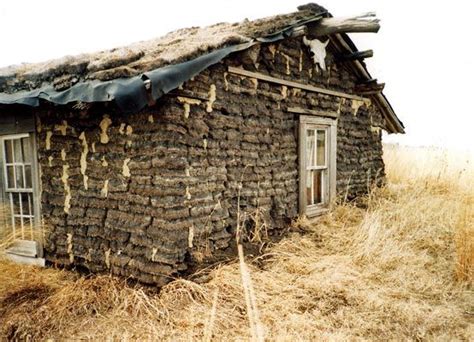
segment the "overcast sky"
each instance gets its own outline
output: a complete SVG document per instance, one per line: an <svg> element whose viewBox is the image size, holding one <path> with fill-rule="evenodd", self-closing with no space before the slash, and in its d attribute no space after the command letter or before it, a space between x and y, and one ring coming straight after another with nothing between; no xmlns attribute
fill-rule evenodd
<svg viewBox="0 0 474 342"><path fill-rule="evenodd" d="M370 72L381 82L386 82L385 93L400 118L406 126L407 135L390 135L384 140L411 145L430 145L454 147L474 151L474 51L472 39L472 6L470 1L460 0L443 1L343 0L322 0L318 2L329 9L334 16L353 15L375 10L381 21L382 29L376 34L351 34L359 49L374 49L374 57L367 60ZM67 0L0 0L0 67L25 62L38 62L57 57L101 50L155 37L179 28L193 26L202 26L224 21L231 22L257 18L295 10L297 6L308 1L301 0L179 1Z"/></svg>

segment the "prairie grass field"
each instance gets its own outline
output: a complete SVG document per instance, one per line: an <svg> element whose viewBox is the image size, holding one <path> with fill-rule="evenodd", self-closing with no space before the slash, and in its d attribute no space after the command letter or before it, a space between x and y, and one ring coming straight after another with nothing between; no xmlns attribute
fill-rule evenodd
<svg viewBox="0 0 474 342"><path fill-rule="evenodd" d="M263 254L239 259L237 250L235 260L202 271L193 278L207 281L174 280L159 291L153 288L127 284L125 280L106 275L84 276L65 270L16 265L2 259L0 263L0 339L57 340L85 340L240 341L254 340L283 341L363 341L397 340L420 341L474 341L474 160L467 155L433 148L415 148L386 145L384 150L387 178L386 186L374 189L358 203L339 203L327 214L313 221L301 218L293 222L290 232L280 241L266 247Z"/></svg>

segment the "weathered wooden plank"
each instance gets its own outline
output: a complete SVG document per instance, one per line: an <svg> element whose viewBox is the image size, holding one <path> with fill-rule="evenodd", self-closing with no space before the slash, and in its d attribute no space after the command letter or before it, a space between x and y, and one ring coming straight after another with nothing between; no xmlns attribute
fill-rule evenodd
<svg viewBox="0 0 474 342"><path fill-rule="evenodd" d="M8 112L0 116L0 134L4 135L9 134L26 133L35 131L35 120L33 115L29 111L25 113L17 112Z"/></svg>
<svg viewBox="0 0 474 342"><path fill-rule="evenodd" d="M324 36L337 33L354 33L359 32L370 33L374 33L378 32L380 28L379 19L374 18L376 13L370 12L355 17L337 18L324 18L316 22L308 25L308 34L314 37Z"/></svg>
<svg viewBox="0 0 474 342"><path fill-rule="evenodd" d="M318 116L333 118L337 119L340 116L335 112L328 112L315 110L297 107L288 107L287 110L289 112L299 114L304 114Z"/></svg>
<svg viewBox="0 0 474 342"><path fill-rule="evenodd" d="M191 99L204 101L208 101L209 97L207 94L199 93L186 90L175 89L167 94L165 95L176 97L183 97Z"/></svg>
<svg viewBox="0 0 474 342"><path fill-rule="evenodd" d="M32 265L40 267L45 267L45 260L44 258L32 257L25 256L13 254L6 252L6 257L13 262L16 263L28 265Z"/></svg>
<svg viewBox="0 0 474 342"><path fill-rule="evenodd" d="M283 85L304 90L323 94L330 95L338 97L352 99L362 101L367 100L364 98L356 95L350 94L328 89L317 87L307 84L290 81L274 77L267 75L261 73L253 72L243 69L230 66L229 65L228 70L231 73L258 79L269 82Z"/></svg>
<svg viewBox="0 0 474 342"><path fill-rule="evenodd" d="M355 91L359 94L366 95L371 95L375 94L380 93L382 92L385 86L385 83L372 83L366 84L368 83L364 83L356 85Z"/></svg>
<svg viewBox="0 0 474 342"><path fill-rule="evenodd" d="M29 240L17 240L12 243L12 245L7 249L7 253L26 257L30 257L34 258L38 256L38 252L39 246L38 242Z"/></svg>
<svg viewBox="0 0 474 342"><path fill-rule="evenodd" d="M356 51L352 53L342 55L338 57L338 60L343 61L348 61L359 60L367 58L373 57L373 50L365 50L361 51Z"/></svg>

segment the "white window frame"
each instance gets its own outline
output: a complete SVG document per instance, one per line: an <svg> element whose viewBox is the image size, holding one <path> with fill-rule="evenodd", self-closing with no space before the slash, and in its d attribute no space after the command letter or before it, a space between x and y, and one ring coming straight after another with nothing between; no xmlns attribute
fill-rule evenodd
<svg viewBox="0 0 474 342"><path fill-rule="evenodd" d="M337 138L337 120L329 118L310 116L305 116L301 115L299 118L299 214L311 217L319 215L327 211L330 207L336 196L336 160ZM317 134L317 130L326 130L326 165L321 167L314 166L310 169L319 170L317 169L326 170L327 174L323 177L322 192L322 204L307 205L306 181L307 177L307 137L306 130L315 129L315 137Z"/></svg>
<svg viewBox="0 0 474 342"><path fill-rule="evenodd" d="M40 215L39 186L38 163L37 159L36 138L34 133L19 133L17 134L0 135L0 200L10 206L12 222L10 223L14 233L16 236L16 229L20 229L22 239L34 238L32 236L28 236L24 233L24 229L23 220L25 218L30 220L30 228L35 227L39 227L41 222ZM30 139L30 144L32 161L30 165L31 169L31 188L8 188L7 175L7 169L5 145L5 140L13 140L27 137ZM20 203L20 215L14 213L12 207L12 197L19 193L26 193L31 194L31 207L27 210L31 215L26 215L21 207L21 200ZM16 227L15 217L20 219L21 223L20 227ZM26 184L25 178L23 176L23 183ZM16 167L14 167L14 172L16 172Z"/></svg>

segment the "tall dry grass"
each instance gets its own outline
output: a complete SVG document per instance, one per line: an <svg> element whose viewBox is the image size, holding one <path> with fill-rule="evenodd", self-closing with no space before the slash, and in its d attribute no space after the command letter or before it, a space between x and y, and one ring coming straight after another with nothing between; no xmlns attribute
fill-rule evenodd
<svg viewBox="0 0 474 342"><path fill-rule="evenodd" d="M387 164L387 174L391 187L408 188L413 195L413 202L425 206L419 215L430 215L430 210L433 216L440 219L439 224L445 225L447 231L454 234L457 258L456 269L456 277L460 280L474 282L474 153L450 151L438 148L425 148L401 147L394 145L387 145L385 149L385 160ZM438 209L435 203L430 207L431 202L440 204Z"/></svg>
<svg viewBox="0 0 474 342"><path fill-rule="evenodd" d="M7 338L53 339L164 340L174 341L203 340L247 340L252 338L242 280L250 276L253 299L258 310L259 324L265 339L278 341L311 340L337 341L342 340L474 340L473 251L473 185L474 168L469 163L452 166L449 155L441 151L404 149L392 147L386 148L385 159L387 165L388 183L385 188L375 190L363 200L362 207L346 203L337 206L328 214L315 221L299 219L288 236L266 250L265 255L245 260L244 267L249 274L241 277L242 260L211 269L208 282L200 284L180 278L165 286L160 292L153 289L127 285L124 281L108 276L83 278L76 274L52 269L39 269L15 265L5 262L0 263L0 332Z"/></svg>
<svg viewBox="0 0 474 342"><path fill-rule="evenodd" d="M4 251L10 247L15 241L27 239L36 241L40 243L44 243L47 232L46 227L40 225L36 225L30 226L27 223L23 229L17 227L16 231L13 229L10 205L0 201L0 257L2 257Z"/></svg>

